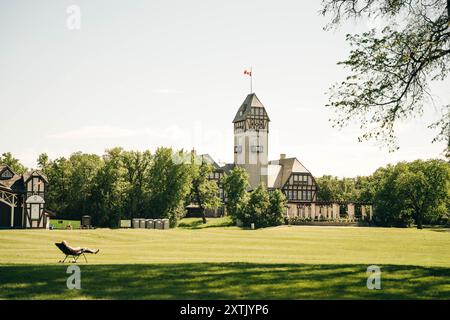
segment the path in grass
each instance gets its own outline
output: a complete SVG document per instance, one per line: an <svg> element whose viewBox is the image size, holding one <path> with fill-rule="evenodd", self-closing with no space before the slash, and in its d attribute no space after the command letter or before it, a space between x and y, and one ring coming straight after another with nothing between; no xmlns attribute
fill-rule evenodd
<svg viewBox="0 0 450 320"><path fill-rule="evenodd" d="M216 220L205 227L190 223L186 227L169 230L111 230L107 229L87 230L6 230L0 231L0 298L232 298L404 298L450 298L450 233L448 229L425 230L407 229L325 227L281 227L258 230L241 230L235 227L223 227L223 222ZM82 291L68 291L65 286L66 266L56 264L62 256L53 243L63 239L74 245L100 248L100 254L88 256L89 264L79 263L82 269L83 287ZM366 289L366 267L373 264L382 266L382 290L375 292Z"/></svg>

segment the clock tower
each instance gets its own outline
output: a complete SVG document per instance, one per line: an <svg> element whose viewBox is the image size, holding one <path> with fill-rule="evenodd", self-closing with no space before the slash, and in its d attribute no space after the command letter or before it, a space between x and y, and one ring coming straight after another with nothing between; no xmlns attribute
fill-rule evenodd
<svg viewBox="0 0 450 320"><path fill-rule="evenodd" d="M251 93L246 98L240 107L233 121L234 127L234 164L245 168L249 175L250 188L255 189L261 183L267 187L268 177L268 144L269 122L270 120L264 107L255 94Z"/></svg>

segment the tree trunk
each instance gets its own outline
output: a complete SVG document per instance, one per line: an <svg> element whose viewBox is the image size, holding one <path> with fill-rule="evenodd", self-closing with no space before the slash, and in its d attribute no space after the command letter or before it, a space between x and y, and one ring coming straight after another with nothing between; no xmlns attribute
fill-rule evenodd
<svg viewBox="0 0 450 320"><path fill-rule="evenodd" d="M201 212L203 224L205 224L207 223L206 219L205 210L202 203L199 190L198 191L198 187L195 187L195 196Z"/></svg>
<svg viewBox="0 0 450 320"><path fill-rule="evenodd" d="M202 212L202 216L203 224L206 224L207 223L206 219L205 210L202 208L201 207Z"/></svg>
<svg viewBox="0 0 450 320"><path fill-rule="evenodd" d="M417 229L423 229L422 214L419 210L416 214L417 219L416 223L417 225Z"/></svg>

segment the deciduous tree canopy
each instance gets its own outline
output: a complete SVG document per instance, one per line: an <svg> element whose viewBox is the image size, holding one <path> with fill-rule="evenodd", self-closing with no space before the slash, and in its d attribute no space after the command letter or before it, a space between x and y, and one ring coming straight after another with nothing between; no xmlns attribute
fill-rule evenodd
<svg viewBox="0 0 450 320"><path fill-rule="evenodd" d="M424 109L433 106L429 89L430 81L445 81L450 70L450 33L448 0L422 0L418 1L406 0L323 0L322 15L331 16L331 21L327 28L331 28L349 19L359 19L376 18L380 21L384 21L384 28L369 30L361 34L347 35L347 41L353 46L348 58L338 63L349 69L350 73L345 80L332 86L329 95L330 100L329 104L336 113L334 126L341 127L353 122L359 122L363 132L359 139L374 139L387 145L392 150L398 149L394 127L398 121L421 115ZM446 140L450 145L450 104L442 106L438 121L429 125L439 130L435 140Z"/></svg>

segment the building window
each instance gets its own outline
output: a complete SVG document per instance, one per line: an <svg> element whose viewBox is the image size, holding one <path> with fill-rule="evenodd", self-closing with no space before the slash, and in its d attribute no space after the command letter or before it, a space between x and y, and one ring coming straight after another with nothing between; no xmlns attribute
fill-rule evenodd
<svg viewBox="0 0 450 320"><path fill-rule="evenodd" d="M234 153L242 153L242 146L240 145L236 146L234 148Z"/></svg>
<svg viewBox="0 0 450 320"><path fill-rule="evenodd" d="M251 152L254 153L262 153L264 148L263 147L262 145L255 145L251 146Z"/></svg>

